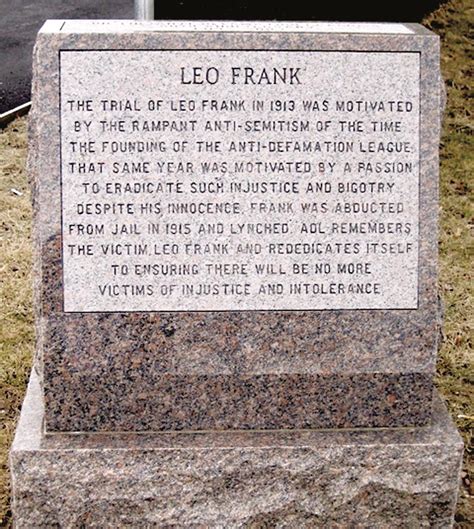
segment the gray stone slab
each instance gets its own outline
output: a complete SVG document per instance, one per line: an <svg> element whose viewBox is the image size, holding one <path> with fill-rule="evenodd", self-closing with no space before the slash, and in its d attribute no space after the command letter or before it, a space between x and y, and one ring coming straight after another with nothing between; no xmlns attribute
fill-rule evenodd
<svg viewBox="0 0 474 529"><path fill-rule="evenodd" d="M432 426L426 428L369 431L219 432L196 434L55 434L44 436L41 425L44 418L43 400L37 376L33 374L22 411L11 454L11 465L13 476L13 507L17 528L130 527L200 527L213 528L262 527L327 528L331 527L447 529L452 526L462 458L462 442L438 396L436 396Z"/></svg>
<svg viewBox="0 0 474 529"><path fill-rule="evenodd" d="M36 289L38 350L37 361L47 401L45 421L47 431L132 431L357 427L422 425L429 423L440 318L437 295L438 146L440 115L439 38L418 25L336 25L304 23L165 23L56 21L48 23L38 37L35 54L34 96L29 164L35 204ZM111 265L151 265L151 257L87 257L70 254L70 245L89 242L98 252L102 243L140 243L138 235L80 235L71 228L83 213L95 224L101 216L79 212L79 203L94 202L85 191L86 180L99 185L144 182L146 174L114 176L111 164L104 175L75 174L69 163L98 161L102 154L73 152L71 140L113 142L123 134L110 128L110 120L143 123L153 111L170 121L170 98L206 100L221 97L269 100L290 100L293 93L299 106L307 91L314 101L326 96L332 106L337 96L359 100L364 89L389 105L391 87L401 105L400 118L394 119L394 110L382 113L388 121L400 121L401 130L374 134L360 133L362 141L408 143L407 151L397 155L361 154L361 161L411 163L408 174L391 173L386 183L394 183L394 208L403 205L404 211L327 217L328 224L370 220L380 226L401 224L403 233L340 234L245 236L243 242L282 245L303 242L316 250L321 244L368 242L404 248L409 255L370 256L383 292L357 297L336 291L321 302L322 290L331 288L330 279L305 281L318 291L298 294L288 286L300 280L284 277L278 269L303 264L299 256L266 253L264 281L279 284L287 290L270 297L252 290L258 282L252 277L248 294L223 296L223 279L216 274L220 294L209 302L203 295L159 294L170 282L133 278L134 300L123 295L124 280L113 280ZM308 81L308 89L262 85L252 93L244 77L247 56L255 67L291 68L290 55ZM223 73L222 87L187 86L187 77L175 87L169 73L175 67L192 68L195 60L199 68L215 63ZM319 182L332 184L329 175L321 177L318 162L358 163L351 153L326 153L320 159L306 153L301 162L312 163L311 174ZM93 105L123 99L126 92L139 105L146 104L146 113L127 106L89 110L67 102L91 99ZM302 139L305 131L252 131L252 139L282 141ZM201 129L154 134L154 140L195 142L204 136ZM203 257L179 254L160 258L154 264L204 266ZM364 172L351 179L340 171L328 196L329 202L337 199L336 183L381 183ZM213 215L189 216L175 214L164 219L194 228L201 222L212 222ZM266 214L245 209L251 200L238 193L232 198L243 205L242 219L248 223L262 221ZM303 217L288 213L267 214L271 221L298 227ZM134 223L131 215L114 212L105 220L104 227ZM315 130L309 139L357 140L342 130L326 135ZM73 130L82 112L93 116L93 131ZM226 237L193 234L188 243L226 242ZM262 161L298 161L295 154L262 154ZM211 161L235 163L236 154L207 152ZM203 137L227 142L242 135L213 131ZM354 115L368 122L368 109L340 111L345 121ZM372 190L365 195L371 203L391 202L387 186L378 199ZM153 94L168 105L166 112L148 106ZM253 265L259 260L255 255L238 260L233 254L230 263ZM325 119L322 101L316 118L307 118L312 128ZM183 158L185 162L202 163L202 154L194 152ZM127 161L122 155L103 154L106 163ZM168 168L161 177L174 182L182 179ZM286 180L306 182L308 175L288 174ZM351 280L338 278L331 285L347 289ZM124 136L127 140L146 139L138 131ZM326 258L335 269L338 259L349 260L350 256ZM235 85L224 77L236 67ZM188 235L174 234L182 249ZM344 192L340 203L358 202ZM109 129L96 129L105 115ZM220 109L216 119L229 118L228 111ZM118 201L99 193L101 203ZM227 185L234 179L222 174L217 176ZM208 193L203 196L211 204L219 199ZM208 263L225 265L219 255ZM255 183L264 177L254 174L247 178ZM171 244L172 238L160 233L160 240ZM263 117L247 111L251 122ZM177 165L180 156L171 154L169 160ZM282 112L291 123L291 108ZM254 152L243 158L255 162ZM277 281L268 270L275 266ZM196 119L202 126L204 111ZM179 282L193 282L182 275ZM142 154L133 159L145 163ZM257 192L255 201L265 201Z"/></svg>

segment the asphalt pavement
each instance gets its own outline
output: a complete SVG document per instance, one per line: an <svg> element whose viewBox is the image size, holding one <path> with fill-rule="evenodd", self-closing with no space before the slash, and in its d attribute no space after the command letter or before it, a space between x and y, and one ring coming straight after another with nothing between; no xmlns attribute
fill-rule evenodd
<svg viewBox="0 0 474 529"><path fill-rule="evenodd" d="M0 0L0 114L29 101L30 95L32 51L36 35L46 19L131 19L134 15L134 0Z"/></svg>

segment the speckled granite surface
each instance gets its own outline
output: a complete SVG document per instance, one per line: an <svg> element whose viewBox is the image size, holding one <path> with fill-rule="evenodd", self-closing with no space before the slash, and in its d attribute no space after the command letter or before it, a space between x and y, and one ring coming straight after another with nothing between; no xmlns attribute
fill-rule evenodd
<svg viewBox="0 0 474 529"><path fill-rule="evenodd" d="M105 26L89 33L63 22L51 22L39 36L35 51L29 168L34 192L37 331L38 341L36 367L41 377L46 399L45 427L47 431L135 431L270 428L306 428L423 425L429 421L433 387L432 383L440 324L436 289L437 273L437 219L439 103L439 38L415 25L412 34L366 35L259 32L161 32L126 30L113 34ZM144 313L63 313L62 306L61 215L59 162L58 49L137 49L184 48L241 49L288 49L417 51L421 53L421 133L419 269L419 309L407 310L371 310L272 312Z"/></svg>
<svg viewBox="0 0 474 529"><path fill-rule="evenodd" d="M357 431L231 432L148 434L52 434L45 437L42 432L43 404L37 377L33 374L11 454L14 496L14 509L17 529L44 528L116 528L121 527L254 528L272 527L303 528L415 528L446 529L452 526L460 472L462 442L440 400L436 398L432 426L414 429Z"/></svg>
<svg viewBox="0 0 474 529"><path fill-rule="evenodd" d="M440 322L437 294L437 157L440 111L438 38L417 25L387 25L368 36L366 24L358 24L352 36L341 26L304 24L252 25L198 23L198 33L190 22L177 28L174 23L99 22L90 26L82 22L50 21L36 42L29 164L34 201L35 293L37 344L35 364L10 456L16 528L115 528L120 527L259 528L451 528L460 474L462 442L432 385ZM406 51L420 53L420 167L418 281L418 307L402 310L344 310L189 312L64 312L61 222L60 136L58 59L60 50L166 49L196 49Z"/></svg>

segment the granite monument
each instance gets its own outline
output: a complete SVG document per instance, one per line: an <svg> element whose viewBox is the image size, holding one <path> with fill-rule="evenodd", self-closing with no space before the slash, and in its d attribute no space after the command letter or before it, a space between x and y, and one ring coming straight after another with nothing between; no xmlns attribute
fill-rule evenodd
<svg viewBox="0 0 474 529"><path fill-rule="evenodd" d="M437 285L438 152L441 96L438 37L416 24L48 21L39 33L35 51L33 108L29 166L34 193L35 291L37 342L35 365L11 455L16 523L20 527L431 527L451 526L458 484L462 444L432 384L441 322Z"/></svg>

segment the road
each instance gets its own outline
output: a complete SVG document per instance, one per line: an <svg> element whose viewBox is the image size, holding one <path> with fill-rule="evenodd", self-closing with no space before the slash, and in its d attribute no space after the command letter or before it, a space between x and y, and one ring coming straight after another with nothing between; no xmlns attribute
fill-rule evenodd
<svg viewBox="0 0 474 529"><path fill-rule="evenodd" d="M133 18L133 0L0 0L0 114L30 100L32 50L37 33L45 20L49 18L67 18L71 19L80 18L98 19L103 18Z"/></svg>

